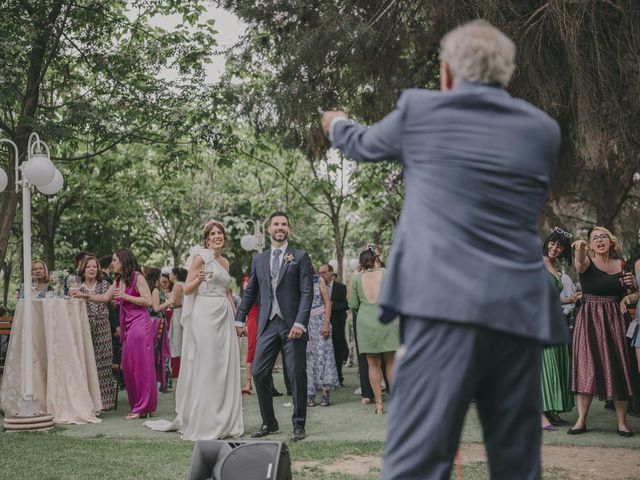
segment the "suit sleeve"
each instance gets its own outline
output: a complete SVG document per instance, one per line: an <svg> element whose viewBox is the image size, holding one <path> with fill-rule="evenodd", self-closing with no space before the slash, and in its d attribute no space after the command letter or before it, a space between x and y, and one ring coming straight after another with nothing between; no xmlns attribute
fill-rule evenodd
<svg viewBox="0 0 640 480"><path fill-rule="evenodd" d="M311 262L307 253L304 253L300 260L299 273L299 283L300 299L297 316L296 315L295 323L303 325L306 330L309 322L311 308L313 300L313 282L311 270Z"/></svg>
<svg viewBox="0 0 640 480"><path fill-rule="evenodd" d="M244 325L246 321L246 317L249 311L256 301L259 291L259 287L256 269L256 260L257 256L254 256L252 260L249 279L236 314L235 320L236 324L240 324Z"/></svg>
<svg viewBox="0 0 640 480"><path fill-rule="evenodd" d="M355 122L345 120L336 122L331 135L334 147L338 149L349 158L359 161L376 161L388 159L400 160L402 136L407 100L406 91L398 101L395 109L380 121L369 127L360 125Z"/></svg>

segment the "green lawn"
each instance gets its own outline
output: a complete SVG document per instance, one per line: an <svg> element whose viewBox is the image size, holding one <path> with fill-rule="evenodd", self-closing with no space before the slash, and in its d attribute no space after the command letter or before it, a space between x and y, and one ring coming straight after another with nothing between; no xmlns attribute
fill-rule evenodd
<svg viewBox="0 0 640 480"><path fill-rule="evenodd" d="M183 479L190 463L192 443L180 440L176 433L153 432L141 426L142 421L127 421L122 418L127 412L126 393L121 391L119 411L107 413L100 424L57 427L49 433L0 433L0 479L88 479ZM375 465L357 474L335 471L335 463L349 456L382 456L387 417L375 417L372 406L363 406L352 392L356 385L355 371L349 370L347 374L347 386L333 395L333 405L327 408L317 407L309 409L307 428L308 437L305 441L294 444L289 443L291 407L283 405L291 400L287 397L275 398L275 405L282 433L269 438L287 442L294 465L294 479L299 480L366 480L380 478L380 471ZM640 435L627 440L615 435L615 422L613 413L603 409L601 403L595 401L589 424L592 433L579 436L568 436L563 430L555 433L544 433L544 443L550 445L560 445L640 448ZM245 438L260 425L256 396L244 397ZM482 437L476 412L472 407L468 414L462 442L481 442ZM464 480L488 478L487 468L483 462L464 462ZM172 418L173 394L160 394L157 418ZM545 479L569 478L559 468L545 469ZM640 431L640 421L636 418L630 418L630 427ZM576 419L574 413L566 415L567 419ZM281 375L276 375L276 381L281 383Z"/></svg>

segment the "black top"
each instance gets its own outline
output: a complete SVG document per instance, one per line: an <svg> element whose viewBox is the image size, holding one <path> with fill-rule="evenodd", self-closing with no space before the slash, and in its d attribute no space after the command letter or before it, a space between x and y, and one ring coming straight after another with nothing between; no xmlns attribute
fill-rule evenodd
<svg viewBox="0 0 640 480"><path fill-rule="evenodd" d="M590 260L589 266L584 273L579 274L580 282L583 293L587 294L603 296L615 296L621 298L625 295L625 289L620 282L621 278L622 272L611 274L606 273L595 266L592 260Z"/></svg>

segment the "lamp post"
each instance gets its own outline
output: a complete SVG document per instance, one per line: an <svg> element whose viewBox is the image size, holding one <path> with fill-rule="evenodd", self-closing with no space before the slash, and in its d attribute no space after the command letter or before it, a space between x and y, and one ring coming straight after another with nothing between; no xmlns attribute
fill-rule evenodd
<svg viewBox="0 0 640 480"><path fill-rule="evenodd" d="M252 219L243 220L242 227L246 233L248 229L250 224L253 223L254 229L254 234L247 234L242 237L240 241L241 246L244 250L249 251L255 250L259 252L263 248L264 244L264 227L261 222L256 221Z"/></svg>
<svg viewBox="0 0 640 480"><path fill-rule="evenodd" d="M342 272L338 272L338 261L335 257L331 259L328 263L333 269L336 273L341 273L340 278L344 281L346 280L348 271L351 274L357 270L359 264L359 260L358 256L353 249L347 247L344 251Z"/></svg>
<svg viewBox="0 0 640 480"><path fill-rule="evenodd" d="M21 402L18 416L30 417L38 414L38 406L34 399L33 390L33 337L32 333L33 313L31 282L31 212L30 195L34 186L41 192L52 196L63 188L63 178L59 171L55 168L50 158L49 148L34 131L29 137L27 147L27 160L20 166L18 146L10 139L0 139L0 143L6 143L12 146L14 150L15 186L17 193L22 187L23 227L23 288L24 296L23 361L25 374L24 385L24 396ZM0 193L7 187L8 180L6 172L0 168Z"/></svg>

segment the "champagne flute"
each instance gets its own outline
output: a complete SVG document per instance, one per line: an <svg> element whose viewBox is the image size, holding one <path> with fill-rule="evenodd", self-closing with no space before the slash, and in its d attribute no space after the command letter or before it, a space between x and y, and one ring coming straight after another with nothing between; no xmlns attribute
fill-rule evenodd
<svg viewBox="0 0 640 480"><path fill-rule="evenodd" d="M31 278L31 289L34 293L37 290L38 282L37 278L33 276Z"/></svg>

